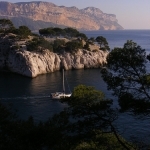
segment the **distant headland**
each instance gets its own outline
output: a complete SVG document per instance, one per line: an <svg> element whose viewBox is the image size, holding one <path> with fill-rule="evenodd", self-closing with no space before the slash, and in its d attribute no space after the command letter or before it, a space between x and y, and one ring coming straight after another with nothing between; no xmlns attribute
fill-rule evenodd
<svg viewBox="0 0 150 150"><path fill-rule="evenodd" d="M115 14L108 14L103 12L99 9L94 7L88 7L83 9L79 9L75 7L72 7L58 6L54 4L53 3L40 1L36 2L24 2L12 3L5 1L1 1L0 4L0 18L5 18L10 19L17 28L23 25L28 26L30 30L35 31L36 31L42 28L53 27L59 27L63 28L67 27L71 27L81 31L84 30L122 30L123 28L122 26L118 24L118 21Z"/></svg>

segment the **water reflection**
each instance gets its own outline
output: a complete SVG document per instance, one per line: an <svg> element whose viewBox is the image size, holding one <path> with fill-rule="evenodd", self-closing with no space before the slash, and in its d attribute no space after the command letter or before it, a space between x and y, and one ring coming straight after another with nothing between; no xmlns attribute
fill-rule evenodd
<svg viewBox="0 0 150 150"><path fill-rule="evenodd" d="M14 109L17 110L17 113L20 118L27 119L31 114L35 119L36 120L45 120L50 116L51 116L55 113L61 111L65 106L65 105L56 100L52 100L50 96L50 92L61 91L62 89L62 72L60 71L56 71L58 72L41 75L33 79L18 75L9 73L4 73L0 74L0 98L3 103L8 104L8 103L12 104ZM80 84L84 84L90 86L95 86L97 90L107 91L106 86L101 78L100 71L99 69L90 69L86 70L73 70L65 71L65 74L70 88L72 92L74 88L74 87ZM70 90L67 87L66 90Z"/></svg>

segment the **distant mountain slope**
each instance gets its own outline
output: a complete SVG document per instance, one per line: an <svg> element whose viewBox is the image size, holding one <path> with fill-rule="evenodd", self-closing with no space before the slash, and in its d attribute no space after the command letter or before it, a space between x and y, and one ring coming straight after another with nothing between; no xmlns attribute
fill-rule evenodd
<svg viewBox="0 0 150 150"><path fill-rule="evenodd" d="M103 13L100 9L92 7L88 7L84 9L79 9L75 7L72 7L58 6L52 3L39 1L37 2L24 2L12 3L1 1L0 4L0 18L9 18L14 24L17 27L21 25L25 25L29 27L32 30L39 30L40 28L51 27L49 26L55 27L53 26L64 27L71 27L75 28L79 30L119 30L124 28L120 25L119 25L115 15L113 14L109 14Z"/></svg>

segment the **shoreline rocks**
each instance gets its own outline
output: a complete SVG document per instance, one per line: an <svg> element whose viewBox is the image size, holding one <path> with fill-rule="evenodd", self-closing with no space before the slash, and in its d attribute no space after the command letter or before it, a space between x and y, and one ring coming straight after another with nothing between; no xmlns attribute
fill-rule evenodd
<svg viewBox="0 0 150 150"><path fill-rule="evenodd" d="M78 50L78 52L77 53L73 53L65 52L64 53L59 55L48 50L44 50L43 52L31 52L24 50L8 50L10 51L6 54L8 55L3 55L1 50L0 61L0 67L1 71L4 68L8 68L9 71L33 78L41 74L49 73L52 72L60 70L63 66L65 70L75 69L92 68L99 68L105 64L106 64L106 58L108 54L108 52L104 52L100 50L93 52L85 50Z"/></svg>

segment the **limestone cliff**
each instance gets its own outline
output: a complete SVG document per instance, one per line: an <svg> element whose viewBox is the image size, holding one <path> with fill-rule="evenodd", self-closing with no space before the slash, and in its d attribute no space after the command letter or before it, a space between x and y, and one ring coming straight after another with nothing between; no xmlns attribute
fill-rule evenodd
<svg viewBox="0 0 150 150"><path fill-rule="evenodd" d="M119 25L115 15L113 14L109 14L103 13L100 9L92 7L90 7L83 9L79 9L75 7L72 7L58 6L52 3L39 1L40 2L26 2L12 3L1 1L0 4L0 17L3 18L8 18L12 20L13 24L17 27L22 25L26 25L27 26L32 30L38 30L41 28L49 27L52 26L71 27L75 28L79 30L117 30L122 29L124 28L120 25Z"/></svg>
<svg viewBox="0 0 150 150"><path fill-rule="evenodd" d="M74 50L70 50L66 49L63 47L57 51L59 53L55 53L54 54L53 49L45 49L49 47L46 47L38 45L35 47L33 47L29 44L33 42L35 37L39 40L38 42L42 39L36 37L38 36L31 35L25 38L20 39L18 35L10 32L11 33L0 33L0 71L3 70L9 71L30 77L35 77L39 75L39 74L43 74L52 72L65 68L65 70L73 69L94 68L98 68L106 64L106 59L108 52L99 50L101 48L96 44L89 44L89 50L82 49L76 48L74 46ZM52 42L48 42L48 45L52 44L54 39L54 38L45 38L45 42L49 40L48 39ZM83 39L82 43L85 44L85 42ZM65 39L68 40L70 39Z"/></svg>
<svg viewBox="0 0 150 150"><path fill-rule="evenodd" d="M41 53L35 52L31 52L23 50L11 50L7 51L7 56L5 53L6 51L1 50L0 61L0 69L6 68L12 72L20 74L25 76L32 77L32 78L37 76L40 74L48 73L53 72L57 70L60 70L63 66L66 70L70 69L74 69L91 68L98 68L102 66L102 65L106 63L106 57L108 53L109 52L104 52L100 50L99 50L95 52L90 52L86 50L79 50L78 53L74 53L74 54L64 52L62 55L58 55L55 53L45 50Z"/></svg>

